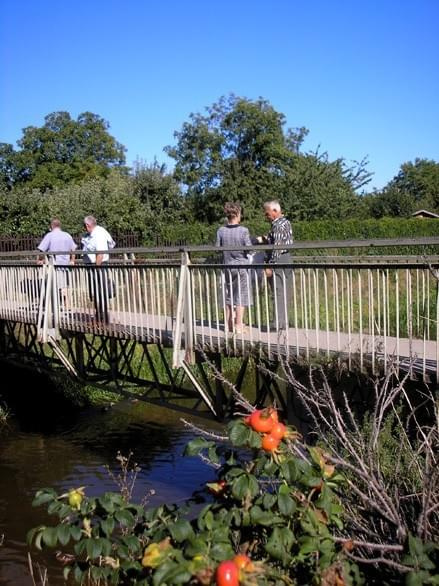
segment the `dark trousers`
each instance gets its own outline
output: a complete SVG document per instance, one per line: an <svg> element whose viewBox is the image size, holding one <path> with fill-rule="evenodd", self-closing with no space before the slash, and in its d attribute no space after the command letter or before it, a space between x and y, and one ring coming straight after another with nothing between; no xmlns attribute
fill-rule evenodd
<svg viewBox="0 0 439 586"><path fill-rule="evenodd" d="M109 289L108 282L109 284L107 263L103 262L100 266L93 266L90 271L90 278L89 285L90 295L94 302L96 319L104 323L109 323L109 314L108 310L109 302Z"/></svg>
<svg viewBox="0 0 439 586"><path fill-rule="evenodd" d="M288 329L288 311L290 302L291 282L291 268L278 268L275 263L269 267L273 269L273 276L269 279L269 283L272 290L274 307L274 311L273 326L279 329ZM293 262L290 254L286 253L281 255L280 255L277 262L281 264Z"/></svg>

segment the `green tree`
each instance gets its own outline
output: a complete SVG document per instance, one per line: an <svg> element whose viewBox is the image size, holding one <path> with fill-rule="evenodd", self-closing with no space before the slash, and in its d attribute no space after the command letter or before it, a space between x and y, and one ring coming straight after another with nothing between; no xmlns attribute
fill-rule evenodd
<svg viewBox="0 0 439 586"><path fill-rule="evenodd" d="M15 151L11 144L0 143L0 163L1 183L11 188L22 185L43 190L72 183L77 183L85 179L107 176L111 167L122 167L125 163L125 148L108 133L109 125L102 117L90 112L81 113L75 121L68 112L55 112L45 117L45 124L41 127L28 126L24 129L22 138L17 143L19 149Z"/></svg>
<svg viewBox="0 0 439 586"><path fill-rule="evenodd" d="M83 220L86 215L91 214L97 217L99 224L103 225L113 233L120 232L136 232L141 235L147 230L148 226L144 205L133 192L133 179L113 168L105 178L100 177L87 180L79 184L70 184L48 190L43 194L37 189L26 191L15 189L9 192L4 189L0 190L0 233L9 235L24 234L41 235L46 231L50 219L55 216L60 218L64 228L73 234L79 234L83 229Z"/></svg>
<svg viewBox="0 0 439 586"><path fill-rule="evenodd" d="M439 211L439 163L432 160L416 158L414 162L407 162L402 165L398 173L385 187L381 192L377 192L367 198L370 212L373 217L394 216L407 217L418 209L423 208Z"/></svg>
<svg viewBox="0 0 439 586"><path fill-rule="evenodd" d="M158 223L167 223L171 224L179 221L184 215L185 199L181 191L179 184L172 173L168 173L164 164L159 164L156 160L148 166L139 160L134 166L133 181L133 193L140 201L144 207L146 216L150 218L151 224L155 219L156 227Z"/></svg>
<svg viewBox="0 0 439 586"><path fill-rule="evenodd" d="M277 111L263 98L254 101L232 95L227 98L223 97L209 108L206 115L191 114L189 122L184 123L181 131L175 133L177 145L165 147L165 151L176 161L175 178L184 184L195 218L202 221L217 221L221 218L223 203L228 200L239 200L244 205L247 217L259 215L262 203L268 199L280 199L286 211L293 212L296 218L326 217L330 214L354 214L358 197L355 192L369 180L370 174L365 170L366 161L349 168L342 159L330 163L327 156L316 153L302 154L301 148L308 132L306 128L285 129L285 116Z"/></svg>

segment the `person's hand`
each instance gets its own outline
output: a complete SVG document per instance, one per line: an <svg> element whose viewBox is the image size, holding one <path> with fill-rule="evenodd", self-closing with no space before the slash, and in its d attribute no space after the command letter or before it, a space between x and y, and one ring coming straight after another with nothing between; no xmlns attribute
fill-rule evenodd
<svg viewBox="0 0 439 586"><path fill-rule="evenodd" d="M265 272L267 278L271 278L273 275L273 270L271 268L267 268L266 267Z"/></svg>

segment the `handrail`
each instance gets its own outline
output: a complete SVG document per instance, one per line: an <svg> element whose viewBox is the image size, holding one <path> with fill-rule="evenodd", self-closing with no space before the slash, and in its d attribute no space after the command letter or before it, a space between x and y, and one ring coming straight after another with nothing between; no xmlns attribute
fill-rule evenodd
<svg viewBox="0 0 439 586"><path fill-rule="evenodd" d="M160 247L115 248L110 250L93 251L93 254L108 254L112 256L129 253L144 254L160 253L203 252L234 251L240 250L245 251L291 250L348 248L398 247L413 246L422 246L439 245L439 237L419 237L415 238L403 238L389 239L383 238L363 240L333 240L297 241L290 245L277 245L259 244L248 246L225 246L203 245ZM44 252L32 250L0 253L0 258L5 258L21 256L50 256L58 254L72 254L76 256L87 255L87 251L80 250L72 251L58 251Z"/></svg>
<svg viewBox="0 0 439 586"><path fill-rule="evenodd" d="M382 355L385 361L393 355L404 360L417 355L424 375L430 362L439 370L439 273L439 255L399 256L293 257L292 262L273 265L270 277L262 264L223 265L220 253L215 257L221 262L192 262L187 250L173 262L157 265L147 259L138 264L113 263L103 268L79 263L74 266L59 267L47 262L41 266L29 260L21 264L15 260L0 260L0 318L36 326L39 341L57 340L66 331L98 334L150 343L165 342L174 345L173 366L192 362L199 346L206 350L220 350L232 354L262 352L269 357L309 355L314 352L343 353L350 358L359 352L361 368L367 355L373 362ZM234 329L232 307L245 307L245 320ZM205 247L218 253L224 249Z"/></svg>

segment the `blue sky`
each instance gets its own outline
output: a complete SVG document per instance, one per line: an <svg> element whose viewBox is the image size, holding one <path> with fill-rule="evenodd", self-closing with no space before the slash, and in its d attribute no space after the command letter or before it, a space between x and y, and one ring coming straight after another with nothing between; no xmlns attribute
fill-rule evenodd
<svg viewBox="0 0 439 586"><path fill-rule="evenodd" d="M139 158L148 163L155 159L173 167L162 148L175 142L173 135L193 112L200 112L228 93L252 99L263 97L286 116L286 127L304 126L310 130L303 149L327 151L331 160L343 156L348 162L368 157L374 177L368 188L381 188L397 174L401 164L417 157L439 160L439 0L199 0L123 1L105 0L0 0L0 142L17 143L25 126L42 126L47 113L64 110L76 118L81 112L92 111L109 121L111 134L126 147L128 165Z"/></svg>

